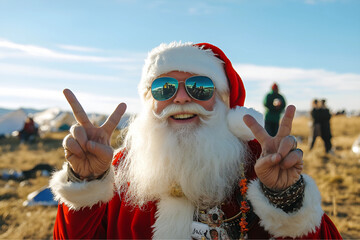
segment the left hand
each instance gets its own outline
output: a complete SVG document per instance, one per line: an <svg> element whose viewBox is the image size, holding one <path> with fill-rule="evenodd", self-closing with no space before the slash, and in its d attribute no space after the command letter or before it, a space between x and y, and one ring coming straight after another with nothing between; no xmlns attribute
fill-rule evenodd
<svg viewBox="0 0 360 240"><path fill-rule="evenodd" d="M288 135L291 133L292 123L295 113L296 108L292 105L289 105L286 110L283 118L279 127L278 133L275 137L271 137L261 125L250 115L245 115L243 119L245 123L250 129L262 147L262 152L261 156L257 161L255 165L255 171L260 181L268 188L276 190L282 190L294 184L300 177L303 167L303 152L299 149L293 149L293 147L296 143L296 139L292 136Z"/></svg>

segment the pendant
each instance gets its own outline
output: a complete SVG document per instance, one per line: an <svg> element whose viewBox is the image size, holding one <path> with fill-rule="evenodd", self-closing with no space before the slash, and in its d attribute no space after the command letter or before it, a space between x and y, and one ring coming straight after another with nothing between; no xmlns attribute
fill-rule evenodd
<svg viewBox="0 0 360 240"><path fill-rule="evenodd" d="M224 227L224 213L221 209L216 206L206 211L200 211L198 217L200 222L207 225L208 226L208 230L207 234L204 235L202 239L221 240L226 240L230 239Z"/></svg>
<svg viewBox="0 0 360 240"><path fill-rule="evenodd" d="M184 196L184 193L183 193L180 185L174 182L170 187L170 193L169 191L170 196L174 197L179 198Z"/></svg>
<svg viewBox="0 0 360 240"><path fill-rule="evenodd" d="M224 212L216 206L215 207L209 210L206 215L206 221L210 228L211 227L219 227L223 222L224 216Z"/></svg>

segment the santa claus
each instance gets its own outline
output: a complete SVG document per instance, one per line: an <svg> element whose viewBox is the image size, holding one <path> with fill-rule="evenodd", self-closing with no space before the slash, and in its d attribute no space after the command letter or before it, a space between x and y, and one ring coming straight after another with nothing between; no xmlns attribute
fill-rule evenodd
<svg viewBox="0 0 360 240"><path fill-rule="evenodd" d="M334 225L321 208L320 194L314 182L309 176L302 174L302 151L296 147L296 138L290 135L295 106L288 106L276 137L269 136L264 129L262 114L244 107L245 91L242 81L223 52L218 48L207 43L174 43L162 44L150 52L146 60L138 90L144 104L144 110L131 121L122 147L115 151L110 147L110 138L126 108L125 104L120 104L101 127L93 126L73 93L65 88L64 93L79 123L71 128L70 133L63 141L66 161L62 169L53 175L50 184L59 205L54 230L54 239L96 238L107 239L230 239L299 238L308 239L341 238Z"/></svg>

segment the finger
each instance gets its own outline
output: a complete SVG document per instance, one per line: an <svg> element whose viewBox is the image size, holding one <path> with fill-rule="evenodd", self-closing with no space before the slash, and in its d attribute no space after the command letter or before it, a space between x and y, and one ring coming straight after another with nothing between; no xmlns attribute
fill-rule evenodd
<svg viewBox="0 0 360 240"><path fill-rule="evenodd" d="M301 149L297 149L292 151L287 155L286 155L284 159L281 161L280 166L281 169L288 169L293 167L300 171L301 173L303 166L303 153Z"/></svg>
<svg viewBox="0 0 360 240"><path fill-rule="evenodd" d="M64 147L65 158L67 159L73 154L67 149L66 145L66 141L67 141L69 140L67 139L72 137L71 134L69 134L63 139L62 143L63 149Z"/></svg>
<svg viewBox="0 0 360 240"><path fill-rule="evenodd" d="M112 114L108 117L104 124L100 127L105 130L106 133L110 136L117 126L119 124L120 120L126 109L126 104L124 103L120 103L122 104L119 104Z"/></svg>
<svg viewBox="0 0 360 240"><path fill-rule="evenodd" d="M245 115L243 118L244 121L248 128L249 128L261 145L267 141L271 137L261 125L250 115Z"/></svg>
<svg viewBox="0 0 360 240"><path fill-rule="evenodd" d="M279 147L277 151L282 157L284 157L292 150L296 148L296 138L293 136L289 135L281 139Z"/></svg>
<svg viewBox="0 0 360 240"><path fill-rule="evenodd" d="M70 136L65 139L64 138L63 146L65 150L65 154L69 156L68 157L72 155L72 154L75 155L80 158L85 158L85 154L83 150L77 141L71 136Z"/></svg>
<svg viewBox="0 0 360 240"><path fill-rule="evenodd" d="M72 136L77 142L80 146L85 153L86 151L86 144L88 140L87 134L85 128L82 126L78 125L74 125L70 128L70 132Z"/></svg>
<svg viewBox="0 0 360 240"><path fill-rule="evenodd" d="M83 108L79 102L76 97L72 92L72 91L68 89L64 89L63 92L63 93L65 96L72 109L74 115L78 123L85 127L92 126L92 125L85 112Z"/></svg>
<svg viewBox="0 0 360 240"><path fill-rule="evenodd" d="M279 137L284 137L290 134L291 133L292 123L295 113L296 108L292 105L289 105L286 109L284 116L281 121L278 132L276 136Z"/></svg>
<svg viewBox="0 0 360 240"><path fill-rule="evenodd" d="M65 159L67 160L72 156L73 156L72 152L65 148L64 149Z"/></svg>
<svg viewBox="0 0 360 240"><path fill-rule="evenodd" d="M68 159L67 157L68 164L69 163L71 168L72 168L74 172L78 174L79 172L74 169L77 169L80 164L82 161L80 160L83 160L75 155L71 155Z"/></svg>
<svg viewBox="0 0 360 240"><path fill-rule="evenodd" d="M282 159L281 156L277 153L273 153L275 154L269 154L261 158L256 161L255 169L258 171L266 171L275 165L280 163L281 159Z"/></svg>
<svg viewBox="0 0 360 240"><path fill-rule="evenodd" d="M87 145L87 150L92 154L96 156L98 160L99 160L103 163L101 164L107 165L110 163L111 163L113 156L113 149L109 146L104 145L93 141L88 141L86 147ZM106 166L106 168L105 171L107 168Z"/></svg>

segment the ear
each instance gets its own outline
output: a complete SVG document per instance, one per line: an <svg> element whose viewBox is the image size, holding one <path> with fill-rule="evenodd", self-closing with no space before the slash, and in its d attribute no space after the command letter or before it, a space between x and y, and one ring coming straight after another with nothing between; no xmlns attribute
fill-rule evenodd
<svg viewBox="0 0 360 240"><path fill-rule="evenodd" d="M233 108L229 110L227 118L230 131L241 140L248 141L252 140L255 138L252 132L251 131L243 121L243 117L246 115L250 115L255 118L256 121L262 126L264 126L264 121L263 114L262 114L254 109L253 108L249 108L237 106L236 108Z"/></svg>

